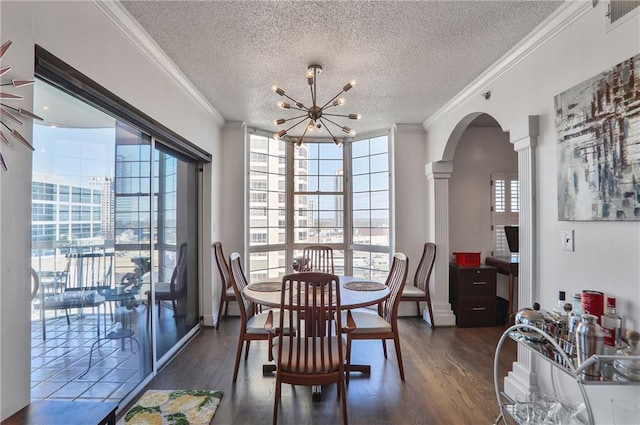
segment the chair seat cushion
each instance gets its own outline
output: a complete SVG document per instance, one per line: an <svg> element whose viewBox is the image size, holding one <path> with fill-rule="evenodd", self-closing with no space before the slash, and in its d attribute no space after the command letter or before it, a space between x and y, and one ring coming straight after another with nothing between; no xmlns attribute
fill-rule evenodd
<svg viewBox="0 0 640 425"><path fill-rule="evenodd" d="M265 330L265 324L268 316L268 312L264 312L255 315L248 320L246 328L247 333L265 334L269 333ZM280 309L272 309L273 313L273 324L275 328L279 325L280 315ZM285 316L284 331L286 333L290 331L291 327L289 320L287 316Z"/></svg>
<svg viewBox="0 0 640 425"><path fill-rule="evenodd" d="M174 299L171 292L170 287L170 283L161 282L155 284L155 297L156 301L169 300ZM145 293L150 300L150 291L146 291Z"/></svg>
<svg viewBox="0 0 640 425"><path fill-rule="evenodd" d="M391 324L375 313L371 313L364 311L356 310L352 310L352 316L356 324L356 329L351 332L354 334L378 333L391 332L392 330ZM347 322L347 312L342 312L342 319L343 327Z"/></svg>
<svg viewBox="0 0 640 425"><path fill-rule="evenodd" d="M403 298L420 297L424 297L426 296L425 292L415 286L411 285L406 285L403 287L402 296Z"/></svg>
<svg viewBox="0 0 640 425"><path fill-rule="evenodd" d="M304 337L301 341L296 337L291 338L287 337L282 338L278 337L274 338L272 350L273 356L276 360L278 358L279 346L282 341L282 360L279 364L281 371L310 374L323 373L339 370L339 367L344 364L347 347L344 339L333 336L327 339L325 337L324 344L317 338L309 338L308 342L304 342ZM306 357L303 357L304 345L308 343L308 347L312 347L315 341L315 363L312 349L308 351ZM296 356L299 343L303 344L300 348L300 365L301 371L297 371L298 363ZM291 364L287 366L290 350L293 350ZM324 358L325 364L323 369L321 362L321 352L324 351ZM342 357L339 356L339 345L342 345ZM329 339L332 353L330 358L329 353Z"/></svg>

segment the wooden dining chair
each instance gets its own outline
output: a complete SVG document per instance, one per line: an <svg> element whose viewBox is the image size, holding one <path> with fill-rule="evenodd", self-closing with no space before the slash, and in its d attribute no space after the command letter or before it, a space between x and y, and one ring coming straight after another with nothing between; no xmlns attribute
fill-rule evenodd
<svg viewBox="0 0 640 425"><path fill-rule="evenodd" d="M218 311L218 315L216 323L216 329L219 329L220 321L224 305L224 315L227 316L229 302L236 301L236 295L232 285L231 277L228 264L224 255L221 242L215 242L213 245L216 262L221 281L221 289L220 302Z"/></svg>
<svg viewBox="0 0 640 425"><path fill-rule="evenodd" d="M398 309L402 291L406 277L408 268L408 259L404 253L395 253L393 260L392 265L385 284L389 287L390 293L389 297L380 306L378 314L355 310L351 312L356 326L355 330L347 334L347 384L349 381L350 361L352 349L352 340L364 340L379 339L382 341L384 356L387 359L386 339L393 339L395 347L401 379L404 382L404 372L402 360L398 327Z"/></svg>
<svg viewBox="0 0 640 425"><path fill-rule="evenodd" d="M250 342L256 340L264 340L269 341L269 360L273 360L271 346L271 342L272 334L265 330L265 325L268 313L274 315L279 319L279 310L273 309L268 312L258 313L256 304L246 298L243 292L248 283L241 265L240 256L236 251L230 255L230 268L232 285L239 305L241 323L237 347L233 378L233 382L236 382L242 350L244 344L245 350L245 361L248 357ZM288 333L295 332L295 329L287 321L282 331Z"/></svg>
<svg viewBox="0 0 640 425"><path fill-rule="evenodd" d="M156 282L153 293L155 301L158 305L158 318L161 318L162 306L162 301L171 301L174 317L179 316L178 301L187 297L187 243L183 242L179 247L178 250L176 263L169 282ZM150 290L145 292L147 299L147 326L149 325L153 306L152 303L152 294Z"/></svg>
<svg viewBox="0 0 640 425"><path fill-rule="evenodd" d="M436 254L436 244L429 242L424 244L422 256L414 277L413 285L408 284L404 286L401 297L401 301L412 301L416 303L417 315L421 318L420 302L425 301L427 305L430 320L431 328L435 330L435 326L429 288L429 281L434 266Z"/></svg>
<svg viewBox="0 0 640 425"><path fill-rule="evenodd" d="M332 274L316 272L301 272L283 276L279 320L269 311L265 329L277 336L273 341L273 355L276 360L276 383L273 416L273 425L277 424L282 382L293 385L316 386L333 383L338 384L338 395L341 399L343 423L348 424L345 378L346 347L343 335L356 329L350 313L346 317L344 324L342 318L339 282L338 276ZM287 319L291 323L296 323L298 332L285 334L276 330L287 327Z"/></svg>
<svg viewBox="0 0 640 425"><path fill-rule="evenodd" d="M304 271L308 271L328 273L334 273L333 249L329 246L317 245L311 245L304 248L302 257L305 263Z"/></svg>

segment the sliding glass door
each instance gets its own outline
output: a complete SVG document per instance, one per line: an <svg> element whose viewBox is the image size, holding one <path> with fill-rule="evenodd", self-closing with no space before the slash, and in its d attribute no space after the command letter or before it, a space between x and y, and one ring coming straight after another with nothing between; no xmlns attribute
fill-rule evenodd
<svg viewBox="0 0 640 425"><path fill-rule="evenodd" d="M157 275L156 287L153 303L156 307L150 311L154 318L157 354L159 360L165 355L199 323L199 312L197 248L198 244L198 163L156 142L154 153L154 177L153 181L154 203L154 217L157 224L154 240L153 268Z"/></svg>
<svg viewBox="0 0 640 425"><path fill-rule="evenodd" d="M177 151L148 134L38 79L34 91L34 108L45 120L34 125L34 144L32 198L32 267L41 284L32 302L32 399L100 400L120 402L153 374L154 362L161 364L174 352L187 335L197 327L200 315L198 283L199 161Z"/></svg>

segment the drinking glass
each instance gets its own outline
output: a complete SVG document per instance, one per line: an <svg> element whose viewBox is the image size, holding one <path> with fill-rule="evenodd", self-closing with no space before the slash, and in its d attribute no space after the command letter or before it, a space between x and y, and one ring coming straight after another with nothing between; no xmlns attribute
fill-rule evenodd
<svg viewBox="0 0 640 425"><path fill-rule="evenodd" d="M529 395L522 393L516 393L515 398L515 412L516 416L520 421L521 423L525 424L530 423L531 419L531 410L529 402Z"/></svg>

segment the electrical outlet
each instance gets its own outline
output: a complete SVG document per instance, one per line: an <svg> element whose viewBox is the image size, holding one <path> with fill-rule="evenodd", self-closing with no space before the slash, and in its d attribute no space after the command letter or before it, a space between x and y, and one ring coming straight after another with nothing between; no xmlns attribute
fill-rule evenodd
<svg viewBox="0 0 640 425"><path fill-rule="evenodd" d="M563 230L562 233L562 248L564 251L568 251L573 252L574 250L574 231L572 230Z"/></svg>

